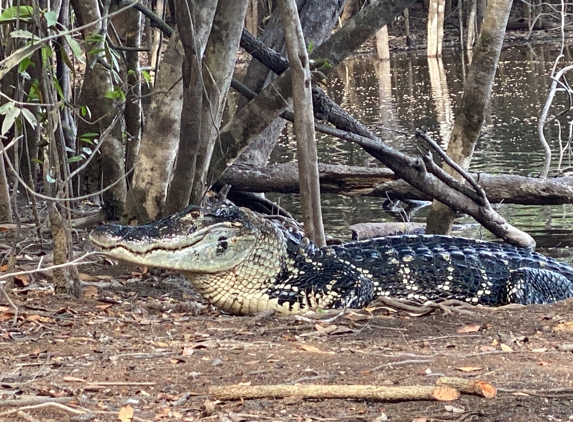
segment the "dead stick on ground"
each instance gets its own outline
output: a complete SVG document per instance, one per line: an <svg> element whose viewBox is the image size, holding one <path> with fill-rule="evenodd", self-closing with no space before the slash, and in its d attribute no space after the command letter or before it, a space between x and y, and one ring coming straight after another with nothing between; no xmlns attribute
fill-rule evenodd
<svg viewBox="0 0 573 422"><path fill-rule="evenodd" d="M419 386L408 386L390 387L367 385L273 385L251 386L233 385L229 386L218 386L210 387L210 394L214 395L217 399L226 400L296 397L311 399L350 399L392 401L419 400L454 400L460 397L459 391L449 387Z"/></svg>
<svg viewBox="0 0 573 422"><path fill-rule="evenodd" d="M0 417L6 416L10 414L17 413L21 411L36 409L47 407L55 407L59 409L64 410L77 415L86 413L82 410L77 410L59 403L53 402L47 402L41 404L22 407L20 408L0 413Z"/></svg>
<svg viewBox="0 0 573 422"><path fill-rule="evenodd" d="M472 380L456 377L441 377L435 382L439 386L450 387L465 393L473 394L488 398L494 398L497 394L497 390L492 384L477 380Z"/></svg>

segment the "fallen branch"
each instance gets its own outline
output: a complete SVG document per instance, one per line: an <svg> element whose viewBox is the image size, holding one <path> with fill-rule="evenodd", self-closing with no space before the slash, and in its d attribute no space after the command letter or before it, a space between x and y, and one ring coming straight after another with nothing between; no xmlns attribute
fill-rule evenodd
<svg viewBox="0 0 573 422"><path fill-rule="evenodd" d="M209 392L218 399L223 400L298 397L306 399L348 399L390 401L423 400L430 400L449 401L458 399L460 395L459 391L451 387L419 386L394 386L390 387L369 385L269 385L253 386L231 385L229 386L216 386L210 387Z"/></svg>
<svg viewBox="0 0 573 422"><path fill-rule="evenodd" d="M462 392L481 396L487 398L494 398L497 394L497 390L492 384L477 380L472 380L456 377L441 377L436 381L436 385L440 386L453 388Z"/></svg>

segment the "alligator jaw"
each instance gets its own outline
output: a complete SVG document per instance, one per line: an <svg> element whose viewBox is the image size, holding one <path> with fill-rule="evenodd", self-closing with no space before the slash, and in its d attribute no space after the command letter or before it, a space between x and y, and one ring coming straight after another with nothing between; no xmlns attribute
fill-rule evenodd
<svg viewBox="0 0 573 422"><path fill-rule="evenodd" d="M90 233L90 239L103 254L113 258L151 267L164 268L187 273L216 273L230 270L241 263L248 255L256 243L257 238L253 232L243 224L203 213L200 209L194 208L148 225L135 227L116 225L101 226Z"/></svg>

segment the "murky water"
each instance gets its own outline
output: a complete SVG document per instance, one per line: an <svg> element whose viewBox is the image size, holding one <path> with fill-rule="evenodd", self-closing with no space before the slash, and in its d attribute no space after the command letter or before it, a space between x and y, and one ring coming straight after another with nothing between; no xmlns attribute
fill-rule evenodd
<svg viewBox="0 0 573 422"><path fill-rule="evenodd" d="M443 145L447 143L448 135L453 124L455 108L462 94L464 69L459 55L446 55L441 62L430 61L424 56L403 55L394 55L389 63L380 63L376 57L354 59L339 67L329 83L328 94L387 142L399 149L416 153L416 145L413 135L415 129L422 128ZM537 175L542 166L544 158L537 133L537 123L551 82L549 76L559 49L553 46L526 46L505 49L500 60L491 105L486 118L486 123L473 158L471 170L477 172ZM498 211L513 224L535 237L541 250L573 261L569 247L573 245L573 205L539 207L500 204ZM327 232L341 238L349 238L348 226L357 222L409 220L423 222L428 210L423 208L406 217L399 213L385 211L382 206L384 198L351 198L334 195L323 195L324 220ZM378 162L356 145L321 135L319 143L319 159L326 163L370 166L378 166ZM569 136L569 123L563 117L560 130L556 123L545 130L555 155L551 169L571 167L571 159L568 149L560 159L558 152L566 143ZM292 159L293 142L290 136L275 153L274 161L288 161ZM280 198L290 211L297 209L296 196L286 195ZM490 233L474 231L463 235L490 238ZM571 63L569 50L560 64ZM565 107L567 100L563 94L556 98ZM459 223L474 222L471 218L461 217ZM559 143L558 136L560 131L563 140ZM402 131L405 135L384 128Z"/></svg>

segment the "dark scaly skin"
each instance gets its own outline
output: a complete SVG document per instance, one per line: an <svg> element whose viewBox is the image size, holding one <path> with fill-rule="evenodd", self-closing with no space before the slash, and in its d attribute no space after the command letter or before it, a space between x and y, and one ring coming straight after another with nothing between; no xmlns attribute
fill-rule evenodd
<svg viewBox="0 0 573 422"><path fill-rule="evenodd" d="M547 303L573 296L573 269L568 265L536 253L506 245L456 237L432 235L392 236L319 249L305 238L295 224L271 219L225 201L205 208L193 207L149 225L136 227L113 225L99 227L90 234L90 239L102 252L112 257L143 265L176 270L185 275L202 295L221 310L236 314L251 314L270 309L286 314L318 309L350 307L362 308L378 296L405 297L429 300L453 298L471 303L497 306L512 303Z"/></svg>

